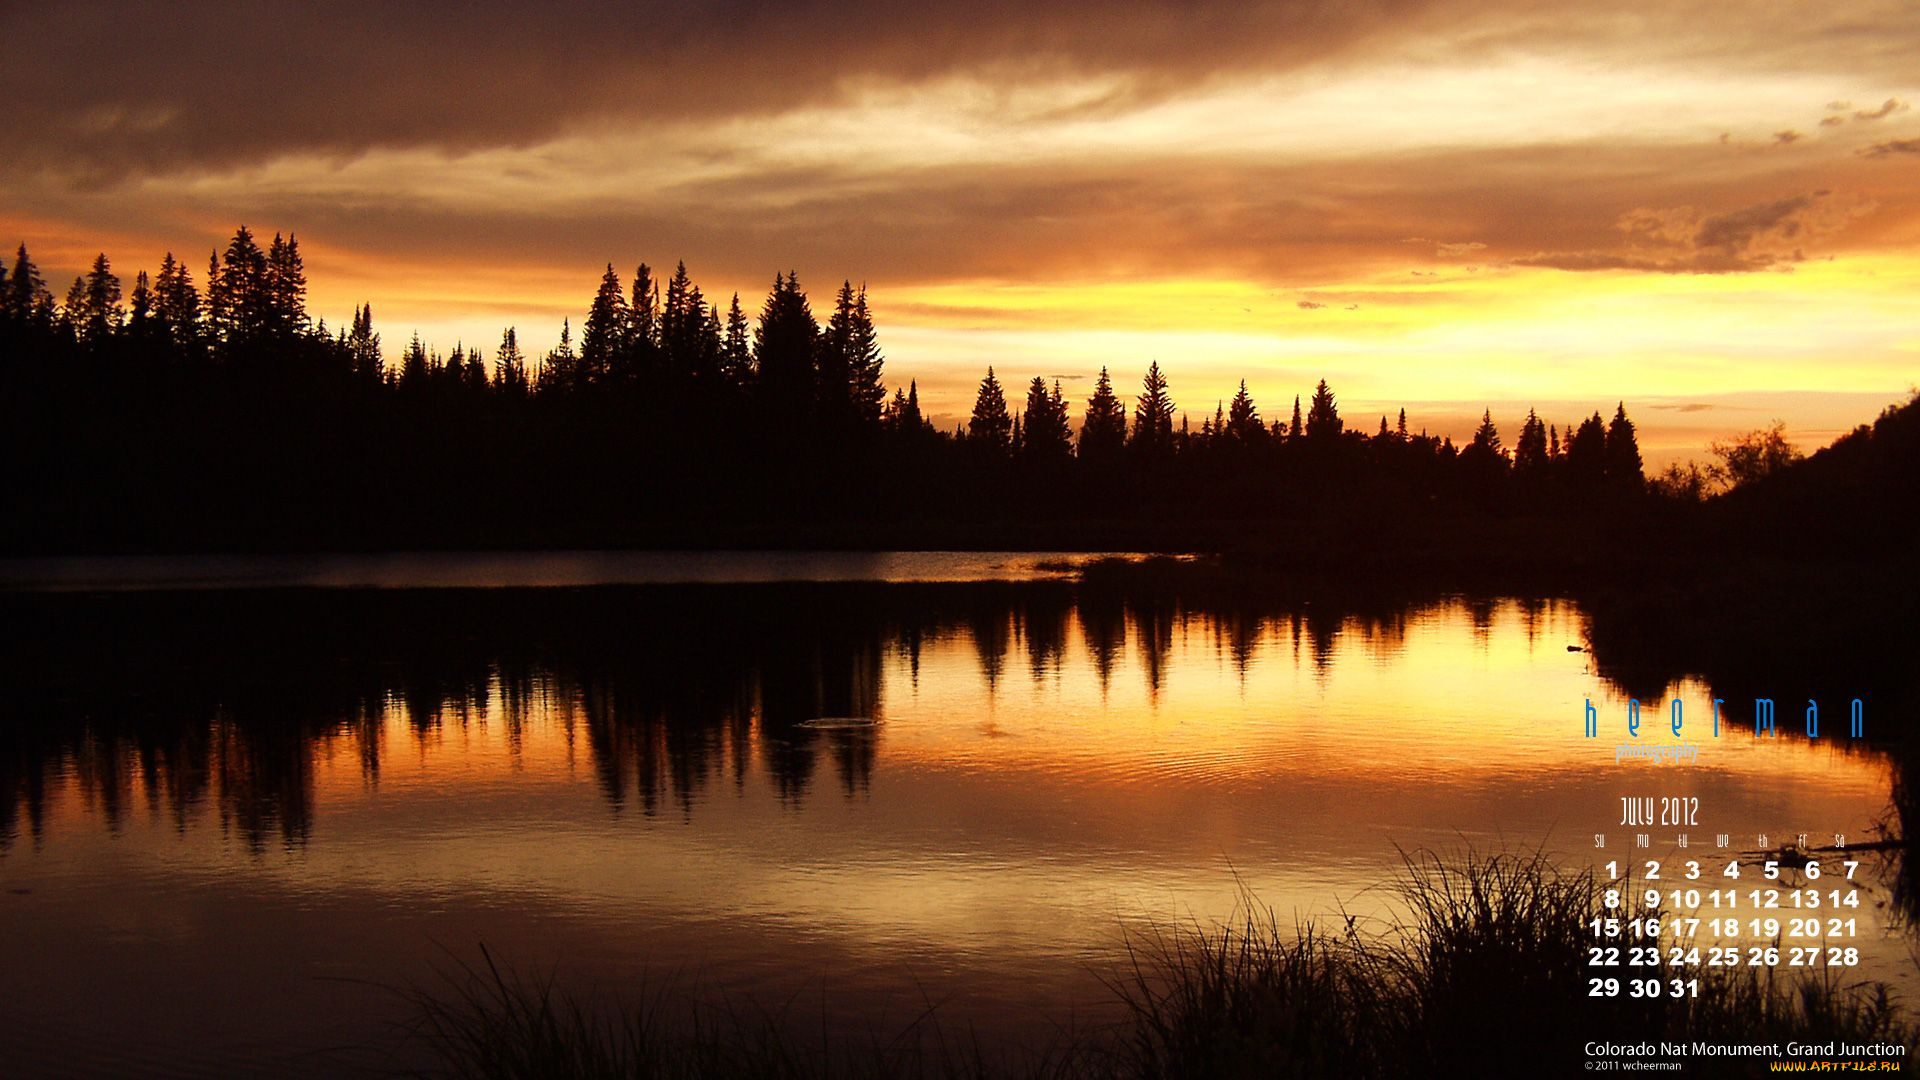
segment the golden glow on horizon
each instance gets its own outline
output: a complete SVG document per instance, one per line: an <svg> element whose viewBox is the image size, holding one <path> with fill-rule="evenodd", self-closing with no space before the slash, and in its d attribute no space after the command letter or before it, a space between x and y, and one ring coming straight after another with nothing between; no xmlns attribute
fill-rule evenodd
<svg viewBox="0 0 1920 1080"><path fill-rule="evenodd" d="M1622 17L1528 10L1436 11L1349 40L1336 21L1301 25L1330 46L1206 52L1168 26L1129 29L1166 47L1072 59L1073 51L842 71L829 89L731 109L592 107L529 129L502 117L498 134L376 139L351 148L298 141L255 156L170 159L92 183L67 183L56 169L22 178L0 222L30 243L55 293L103 246L127 282L171 248L197 276L235 221L302 236L315 312L337 328L365 301L391 357L416 333L444 354L459 343L491 353L508 324L536 358L583 315L602 266L669 268L682 257L710 301L739 293L751 318L774 272L797 268L820 314L840 279L869 283L891 385L918 380L924 408L947 426L967 415L981 370L993 362L1012 391L1033 375L1091 376L1104 364L1128 398L1148 361L1160 360L1195 425L1244 378L1270 420L1324 376L1367 428L1376 413L1433 404L1431 428L1453 434L1484 406L1511 424L1531 406L1583 411L1616 401L1724 406L1717 425L1634 410L1652 461L1704 454L1704 441L1770 421L1732 405L1742 394L1848 395L1779 403L1778 413L1804 442L1866 420L1913 382L1920 346L1920 200L1912 175L1920 86L1859 40L1863 25L1892 42L1912 29L1898 4L1794 15L1791 49L1770 15L1730 24L1672 4ZM179 123L180 109L97 106L89 115ZM1589 272L1526 266L1528 261L1639 267Z"/></svg>

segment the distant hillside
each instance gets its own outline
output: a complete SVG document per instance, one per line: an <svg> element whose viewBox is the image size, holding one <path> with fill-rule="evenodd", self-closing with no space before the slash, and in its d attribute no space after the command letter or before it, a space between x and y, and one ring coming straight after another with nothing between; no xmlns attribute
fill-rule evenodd
<svg viewBox="0 0 1920 1080"><path fill-rule="evenodd" d="M1776 554L1874 558L1911 554L1920 525L1920 392L1903 404L1887 408L1870 426L1864 423L1826 448L1768 478L1742 487L1715 501L1715 540L1735 548Z"/></svg>

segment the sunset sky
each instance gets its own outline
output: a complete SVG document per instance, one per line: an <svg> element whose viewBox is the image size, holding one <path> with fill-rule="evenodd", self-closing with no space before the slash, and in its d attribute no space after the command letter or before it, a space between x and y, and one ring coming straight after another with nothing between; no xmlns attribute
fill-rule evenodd
<svg viewBox="0 0 1920 1080"><path fill-rule="evenodd" d="M368 300L391 355L416 331L444 352L460 339L491 352L506 324L539 352L584 311L603 266L685 263L706 294L756 310L776 271L796 269L820 313L843 277L868 284L892 383L916 377L930 410L951 426L989 362L1010 385L1054 375L1080 400L1103 363L1128 393L1155 359L1196 426L1243 376L1269 420L1324 376L1360 427L1405 404L1413 425L1462 436L1489 404L1511 443L1527 407L1558 423L1626 399L1651 463L1704 454L1707 440L1781 417L1809 448L1870 417L1920 379L1920 47L1920 6L1899 2L1550 4L1539 0L1218 5L1134 3L813 4L472 4L429 13L409 5L228 3L7 5L0 20L14 54L1 71L0 242L26 241L56 295L103 248L127 281L173 249L203 278L206 255L239 223L300 236L317 313L337 325Z"/></svg>

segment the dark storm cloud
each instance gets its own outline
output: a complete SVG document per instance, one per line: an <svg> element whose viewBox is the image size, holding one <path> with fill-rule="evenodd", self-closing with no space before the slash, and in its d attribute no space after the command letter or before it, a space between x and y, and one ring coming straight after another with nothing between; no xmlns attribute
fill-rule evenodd
<svg viewBox="0 0 1920 1080"><path fill-rule="evenodd" d="M477 211L431 194L470 171L456 164L415 177L410 194L341 198L325 190L225 183L181 190L155 183L117 192L50 195L43 211L50 219L86 218L92 233L148 233L154 250L205 251L240 219L262 228L296 230L303 239L348 255L391 257L434 277L458 277L464 267L578 268L590 292L594 268L610 259L626 273L640 260L668 266L681 257L711 295L762 293L775 270L798 269L807 283L850 276L888 287L959 279L1099 281L1140 275L1225 274L1326 301L1311 289L1358 275L1460 266L1429 239L1410 252L1409 236L1474 237L1471 257L1499 263L1535 252L1525 263L1574 269L1626 268L1672 272L1745 269L1773 243L1739 245L1742 217L1713 223L1691 211L1619 213L1622 206L1768 206L1780 190L1823 190L1832 180L1816 162L1790 160L1762 175L1734 180L1713 172L1724 153L1717 146L1623 145L1506 147L1288 163L1224 154L1204 158L1160 156L876 169L866 164L769 168L717 181L663 186L636 200L511 201ZM1862 159L1845 159L1863 174L1885 171ZM1704 228L1712 248L1695 243ZM1809 208L1789 218L1818 218Z"/></svg>
<svg viewBox="0 0 1920 1080"><path fill-rule="evenodd" d="M1883 5L1876 13L1754 9L1734 23L1713 0L1669 0L1626 19L1542 0L1276 0L1168 5L1157 0L935 0L915 5L839 0L525 4L499 0L436 6L368 1L186 0L169 4L76 1L0 6L0 34L12 47L0 78L10 120L0 131L0 169L100 182L170 170L214 169L298 152L348 159L373 148L471 149L528 146L603 120L640 128L831 105L873 88L908 87L959 74L1009 91L1055 78L1090 77L1099 83L1082 99L1005 104L1001 119L1036 123L1110 115L1222 79L1363 61L1413 42L1420 56L1484 59L1576 50L1594 62L1713 64L1728 72L1845 70L1859 77L1907 78L1920 21L1911 5ZM1884 116L1902 106L1891 100L1868 116Z"/></svg>
<svg viewBox="0 0 1920 1080"><path fill-rule="evenodd" d="M1079 0L1041 5L1009 0L905 6L878 2L543 4L496 2L446 5L188 0L140 7L109 3L9 4L0 13L0 34L14 46L0 79L11 117L0 136L0 161L104 178L171 168L262 160L291 151L350 156L374 147L471 148L535 144L581 122L612 118L645 124L771 113L837 100L863 85L918 82L956 73L989 73L1005 86L1047 74L1120 76L1123 88L1077 107L1096 110L1224 73L1328 59L1384 28L1403 26L1435 0L1318 0L1172 8L1151 0Z"/></svg>
<svg viewBox="0 0 1920 1080"><path fill-rule="evenodd" d="M1854 113L1855 119L1865 121L1881 119L1895 112L1904 110L1908 107L1907 103L1897 99L1889 98L1878 108L1874 110L1861 110Z"/></svg>
<svg viewBox="0 0 1920 1080"><path fill-rule="evenodd" d="M1801 215L1831 193L1818 191L1809 194L1794 196L1708 218L1703 221L1692 240L1696 248L1731 256L1741 255L1752 251L1761 238L1771 236L1787 241L1799 239L1806 223Z"/></svg>
<svg viewBox="0 0 1920 1080"><path fill-rule="evenodd" d="M1920 139L1909 139L1905 140L1892 140L1875 144L1860 150L1859 155L1866 157L1882 157L1897 154L1920 154Z"/></svg>
<svg viewBox="0 0 1920 1080"><path fill-rule="evenodd" d="M1834 200L1830 191L1821 190L1755 204L1721 214L1702 216L1689 207L1661 210L1639 209L1622 216L1617 227L1627 240L1623 249L1546 253L1512 260L1518 265L1573 271L1631 270L1679 274L1743 273L1784 269L1807 258L1805 245L1833 235L1854 218L1872 210L1872 205L1855 200Z"/></svg>

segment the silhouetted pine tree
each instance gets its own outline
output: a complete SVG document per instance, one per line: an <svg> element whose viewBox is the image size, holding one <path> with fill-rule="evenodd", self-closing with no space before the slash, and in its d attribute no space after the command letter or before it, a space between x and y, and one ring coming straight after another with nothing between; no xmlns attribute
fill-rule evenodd
<svg viewBox="0 0 1920 1080"><path fill-rule="evenodd" d="M726 383L742 392L751 386L754 376L748 322L740 305L737 291L732 297L725 325L721 351L721 370Z"/></svg>
<svg viewBox="0 0 1920 1080"><path fill-rule="evenodd" d="M1172 419L1175 406L1170 397L1166 378L1154 360L1143 377L1142 392L1138 398L1129 445L1130 449L1146 458L1164 458L1172 453L1174 444Z"/></svg>
<svg viewBox="0 0 1920 1080"><path fill-rule="evenodd" d="M1297 440L1303 437L1303 426L1300 396L1296 395L1290 424L1287 431L1287 439L1292 440ZM1323 380L1321 386L1325 385Z"/></svg>
<svg viewBox="0 0 1920 1080"><path fill-rule="evenodd" d="M524 355L517 342L517 333L515 327L508 327L503 332L501 343L497 351L493 382L496 389L513 398L524 398L529 392L530 384Z"/></svg>
<svg viewBox="0 0 1920 1080"><path fill-rule="evenodd" d="M895 412L894 423L897 432L907 437L917 439L930 432L930 425L924 418L917 398L917 380L910 380L909 387Z"/></svg>
<svg viewBox="0 0 1920 1080"><path fill-rule="evenodd" d="M564 320L558 344L544 356L536 382L538 391L543 394L562 393L575 389L579 384L577 372L578 359L571 343L570 320Z"/></svg>
<svg viewBox="0 0 1920 1080"><path fill-rule="evenodd" d="M154 313L155 300L149 276L145 270L137 271L134 288L129 296L128 305L127 327L131 338L143 344L149 344L154 335L157 318Z"/></svg>
<svg viewBox="0 0 1920 1080"><path fill-rule="evenodd" d="M466 386L466 351L462 342L457 341L453 350L444 363L435 366L436 383L444 390L457 392Z"/></svg>
<svg viewBox="0 0 1920 1080"><path fill-rule="evenodd" d="M1542 473L1549 463L1549 447L1546 426L1537 416L1536 412L1530 409L1515 448L1513 463L1516 473L1525 476L1536 476Z"/></svg>
<svg viewBox="0 0 1920 1080"><path fill-rule="evenodd" d="M1592 416L1582 422L1566 443L1566 467L1569 482L1579 489L1597 486L1604 478L1606 463L1605 426L1597 410Z"/></svg>
<svg viewBox="0 0 1920 1080"><path fill-rule="evenodd" d="M1003 457L1009 452L1012 432L1012 419L1008 412L1003 389L996 377L993 369L990 365L979 387L967 434L968 444L983 453L996 457Z"/></svg>
<svg viewBox="0 0 1920 1080"><path fill-rule="evenodd" d="M666 406L685 408L692 405L685 397L689 393L702 404L696 407L709 407L719 389L721 344L717 320L710 320L703 295L688 275L684 261L680 261L668 283L659 312L659 355L668 372L667 385L673 389Z"/></svg>
<svg viewBox="0 0 1920 1080"><path fill-rule="evenodd" d="M404 389L420 393L426 389L434 373L432 364L425 346L419 335L415 332L403 356L398 375L398 384Z"/></svg>
<svg viewBox="0 0 1920 1080"><path fill-rule="evenodd" d="M1509 464L1496 426L1488 410L1483 413L1483 420L1476 430L1468 446L1462 449L1460 456L1462 464L1476 470L1481 470L1489 474L1504 473Z"/></svg>
<svg viewBox="0 0 1920 1080"><path fill-rule="evenodd" d="M486 393L490 388L490 381L488 377L482 351L477 347L467 351L466 361L460 372L463 388L469 395L477 397Z"/></svg>
<svg viewBox="0 0 1920 1080"><path fill-rule="evenodd" d="M815 341L819 332L804 293L797 284L797 274L778 275L763 308L754 335L759 397L764 408L780 419L779 425L791 429L813 410L813 389Z"/></svg>
<svg viewBox="0 0 1920 1080"><path fill-rule="evenodd" d="M1079 438L1079 457L1084 461L1103 466L1116 461L1126 441L1126 419L1124 406L1113 391L1108 369L1103 366L1085 411Z"/></svg>
<svg viewBox="0 0 1920 1080"><path fill-rule="evenodd" d="M155 281L155 301L157 313L176 347L184 351L199 343L201 332L201 307L200 296L185 265L175 260L173 253L167 252Z"/></svg>
<svg viewBox="0 0 1920 1080"><path fill-rule="evenodd" d="M628 350L628 337L632 321L621 281L612 264L608 263L588 311L581 335L578 361L572 374L580 385L607 383L621 366L621 359Z"/></svg>
<svg viewBox="0 0 1920 1080"><path fill-rule="evenodd" d="M1326 381L1322 378L1317 385L1306 419L1305 433L1309 439L1327 441L1339 439L1344 424L1338 414L1336 400Z"/></svg>
<svg viewBox="0 0 1920 1080"><path fill-rule="evenodd" d="M706 303L697 285L692 291L693 306L700 313L698 327L693 339L694 348L691 364L696 377L696 387L705 402L709 404L730 392L732 385L725 372L723 331L717 306Z"/></svg>
<svg viewBox="0 0 1920 1080"><path fill-rule="evenodd" d="M647 383L655 388L647 400L650 405L665 409L678 391L679 376L676 372L665 386L655 381L663 368L662 303L660 286L649 265L643 262L637 266L628 296L628 305L618 345L611 357L606 376L612 384L632 388Z"/></svg>
<svg viewBox="0 0 1920 1080"><path fill-rule="evenodd" d="M817 373L817 389L823 422L832 430L848 433L858 430L872 430L878 423L884 392L880 379L882 360L863 289L858 292L845 280L837 296L835 310L821 336Z"/></svg>
<svg viewBox="0 0 1920 1080"><path fill-rule="evenodd" d="M99 253L85 276L81 294L81 305L78 313L69 311L68 318L83 341L100 341L123 326L126 313L123 307L121 282L112 272L106 253Z"/></svg>
<svg viewBox="0 0 1920 1080"><path fill-rule="evenodd" d="M5 313L22 324L38 320L44 323L51 312L52 299L37 268L29 256L26 246L23 242L18 248L12 269L6 280L5 299Z"/></svg>
<svg viewBox="0 0 1920 1080"><path fill-rule="evenodd" d="M385 363L379 336L373 329L371 321L371 303L356 308L346 342L349 368L357 379L369 385L382 381L385 375Z"/></svg>
<svg viewBox="0 0 1920 1080"><path fill-rule="evenodd" d="M1267 433L1254 402L1248 391L1245 380L1241 380L1225 419L1225 434L1233 443L1243 446L1249 446L1263 441Z"/></svg>
<svg viewBox="0 0 1920 1080"><path fill-rule="evenodd" d="M1036 376L1029 383L1024 413L1023 439L1020 446L1021 455L1032 463L1052 463L1066 461L1072 454L1072 438L1064 400L1056 383L1050 392L1042 377Z"/></svg>
<svg viewBox="0 0 1920 1080"><path fill-rule="evenodd" d="M276 232L267 254L264 282L265 331L272 336L287 336L306 332L310 326L305 306L307 283L296 238L290 233L284 238Z"/></svg>
<svg viewBox="0 0 1920 1080"><path fill-rule="evenodd" d="M1634 425L1627 417L1622 400L1606 431L1604 450L1604 474L1609 482L1625 490L1638 491L1644 487L1643 463L1638 448Z"/></svg>
<svg viewBox="0 0 1920 1080"><path fill-rule="evenodd" d="M76 275L67 291L59 311L59 327L69 339L84 340L86 330L87 308L86 283L84 275Z"/></svg>
<svg viewBox="0 0 1920 1080"><path fill-rule="evenodd" d="M851 325L846 344L847 361L851 376L852 398L856 416L862 425L870 427L877 423L880 405L884 397L883 371L884 358L878 346L877 333L873 322L864 283L855 296Z"/></svg>
<svg viewBox="0 0 1920 1080"><path fill-rule="evenodd" d="M270 299L266 253L262 251L244 224L236 230L225 251L210 262L207 296L210 324L217 341L230 350L257 342L266 332L270 319Z"/></svg>

